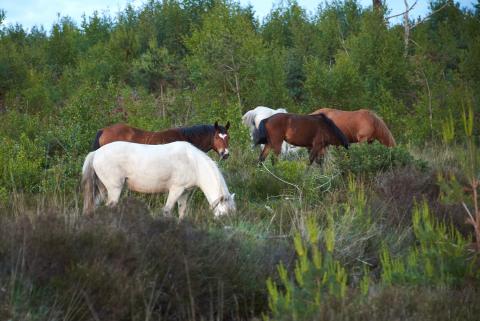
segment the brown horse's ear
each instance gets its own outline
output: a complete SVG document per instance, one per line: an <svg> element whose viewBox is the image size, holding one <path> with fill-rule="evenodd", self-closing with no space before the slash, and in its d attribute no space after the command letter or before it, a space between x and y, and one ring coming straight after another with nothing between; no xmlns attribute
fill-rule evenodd
<svg viewBox="0 0 480 321"><path fill-rule="evenodd" d="M230 126L230 122L228 120L227 123L225 127L226 130L228 130Z"/></svg>
<svg viewBox="0 0 480 321"><path fill-rule="evenodd" d="M214 124L215 131L216 130L218 130L218 122L217 120Z"/></svg>

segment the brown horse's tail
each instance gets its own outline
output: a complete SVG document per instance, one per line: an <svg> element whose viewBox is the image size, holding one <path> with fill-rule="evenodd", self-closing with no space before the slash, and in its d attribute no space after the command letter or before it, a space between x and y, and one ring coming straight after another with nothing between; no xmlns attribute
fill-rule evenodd
<svg viewBox="0 0 480 321"><path fill-rule="evenodd" d="M102 134L103 134L103 130L98 130L100 131L97 131L95 140L94 141L92 147L92 151L94 151L100 148L101 147L100 144L99 140Z"/></svg>
<svg viewBox="0 0 480 321"><path fill-rule="evenodd" d="M95 152L90 152L87 156L84 162L82 170L82 184L84 200L83 213L89 215L93 213L96 199L102 194L101 191L105 188L102 183L98 178L93 167L93 163Z"/></svg>
<svg viewBox="0 0 480 321"><path fill-rule="evenodd" d="M333 121L324 114L322 113L318 113L320 114L316 114L313 116L321 116L326 124L330 128L334 135L338 138L340 142L344 147L348 149L350 143L348 139L342 131L337 127Z"/></svg>
<svg viewBox="0 0 480 321"><path fill-rule="evenodd" d="M388 147L392 147L396 145L395 139L394 138L390 131L383 120L377 115L373 112L370 112L374 120L374 137L377 139L383 144Z"/></svg>

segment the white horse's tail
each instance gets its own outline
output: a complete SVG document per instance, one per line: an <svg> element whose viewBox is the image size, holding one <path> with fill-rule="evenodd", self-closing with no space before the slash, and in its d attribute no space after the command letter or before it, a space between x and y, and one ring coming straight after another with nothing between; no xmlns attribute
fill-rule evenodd
<svg viewBox="0 0 480 321"><path fill-rule="evenodd" d="M255 126L254 125L255 111L253 110L251 110L247 112L242 116L242 121L244 125L248 127L249 129L253 129L251 128Z"/></svg>
<svg viewBox="0 0 480 321"><path fill-rule="evenodd" d="M99 184L103 185L99 180L97 176L93 167L93 161L95 152L90 152L87 156L84 162L82 170L82 185L84 200L83 213L89 215L93 213L95 207L95 203L97 196L99 193Z"/></svg>

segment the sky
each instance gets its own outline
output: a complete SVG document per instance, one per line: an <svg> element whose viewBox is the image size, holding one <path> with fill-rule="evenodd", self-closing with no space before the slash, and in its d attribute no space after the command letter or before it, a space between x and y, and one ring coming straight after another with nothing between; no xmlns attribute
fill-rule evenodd
<svg viewBox="0 0 480 321"><path fill-rule="evenodd" d="M71 17L78 24L81 22L83 13L88 17L95 11L101 13L105 12L113 16L118 12L123 10L129 2L136 8L140 7L149 0L37 0L0 0L0 9L6 10L6 18L3 25L20 23L24 28L31 29L34 25L43 26L45 30L49 31L53 23L58 21L58 15ZM261 20L269 13L273 6L278 5L281 0L239 0L242 5L252 4L257 17ZM428 6L429 0L419 0L411 14L411 18L424 17L428 12ZM315 13L319 5L326 1L298 0L298 4L304 8L310 13ZM389 14L394 15L404 11L404 1L400 0L386 0L388 6L391 10ZM457 0L462 7L473 8L472 4L473 0ZM372 0L360 0L361 5L365 7L371 5ZM392 23L397 23L401 22L401 17L395 19ZM408 0L409 5L416 1L414 0Z"/></svg>

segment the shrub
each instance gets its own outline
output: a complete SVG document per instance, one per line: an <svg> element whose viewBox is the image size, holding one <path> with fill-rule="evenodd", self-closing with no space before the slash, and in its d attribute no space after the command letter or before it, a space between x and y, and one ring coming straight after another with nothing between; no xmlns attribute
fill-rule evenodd
<svg viewBox="0 0 480 321"><path fill-rule="evenodd" d="M402 284L437 284L441 285L460 284L471 278L478 278L480 275L474 270L474 266L476 259L469 257L467 250L467 246L471 241L463 237L456 229L437 222L432 218L428 207L424 202L423 206L416 208L413 215L413 229L417 242L417 244L408 249L407 253L403 256L398 258L391 258L389 251L385 247L381 255L382 269L382 280L387 284L397 283Z"/></svg>
<svg viewBox="0 0 480 321"><path fill-rule="evenodd" d="M400 167L411 166L421 169L425 169L427 165L426 161L415 159L404 147L398 146L389 148L376 141L370 144L359 143L355 144L351 144L349 149L339 148L332 148L331 153L332 155L331 160L338 169L343 173L350 173L358 175L373 176L378 172Z"/></svg>
<svg viewBox="0 0 480 321"><path fill-rule="evenodd" d="M0 298L0 319L9 314L13 320L22 319L18 304L29 301L29 306L21 307L32 313L44 309L58 311L58 319L84 320L84 313L94 312L102 320L158 320L217 319L221 320L246 319L251 315L258 315L266 304L266 291L264 283L280 260L289 263L291 251L282 239L260 239L229 229L204 229L196 227L187 221L179 222L167 218L153 219L145 205L140 202L127 200L114 210L103 208L92 218L66 219L63 213L58 214L49 210L41 215L29 217L22 214L15 218L0 215ZM24 296L20 303L13 299L15 284L9 281L16 278L18 284L25 284L28 289L19 294ZM72 310L79 311L78 315L69 316Z"/></svg>
<svg viewBox="0 0 480 321"><path fill-rule="evenodd" d="M307 223L308 238L304 241L299 233L295 235L294 241L297 258L295 265L293 281L282 263L278 267L281 289L271 278L267 282L269 297L269 306L273 320L312 320L320 312L323 298L333 298L340 299L345 297L347 288L347 273L340 263L333 258L333 252L335 245L335 231L330 227L325 233L325 242L326 252L323 256L318 246L319 228L312 218Z"/></svg>
<svg viewBox="0 0 480 321"><path fill-rule="evenodd" d="M7 138L0 139L0 185L5 187L9 190L21 190L27 192L39 192L41 183L44 174L45 156L45 151L38 139L29 139L26 134L21 133L19 141L14 141Z"/></svg>

